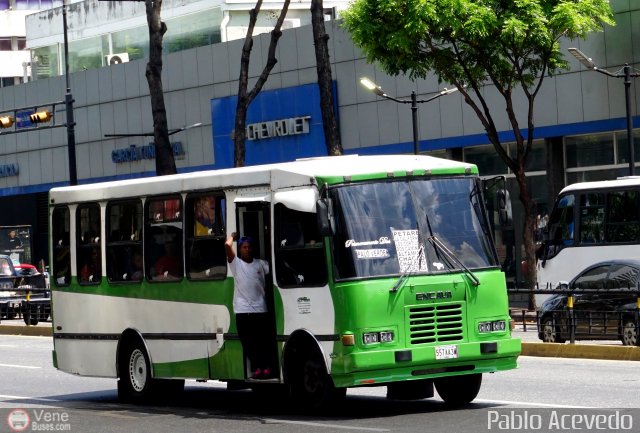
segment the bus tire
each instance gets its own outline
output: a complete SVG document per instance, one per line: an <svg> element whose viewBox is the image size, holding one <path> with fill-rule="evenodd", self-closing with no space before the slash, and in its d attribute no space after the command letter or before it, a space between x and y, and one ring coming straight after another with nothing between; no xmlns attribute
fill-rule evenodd
<svg viewBox="0 0 640 433"><path fill-rule="evenodd" d="M126 342L123 347L118 362L119 379L118 380L118 398L122 401L136 403L147 401L153 393L153 386L154 380L151 375L151 366L148 354L143 344L138 340Z"/></svg>
<svg viewBox="0 0 640 433"><path fill-rule="evenodd" d="M322 357L319 352L306 346L306 350L296 350L289 359L287 377L289 384L292 401L303 409L313 411L329 407L333 402L346 395L346 388L336 388L328 373Z"/></svg>
<svg viewBox="0 0 640 433"><path fill-rule="evenodd" d="M621 341L623 345L628 346L636 346L640 345L638 338L638 334L636 324L634 320L627 317L623 321L621 332Z"/></svg>
<svg viewBox="0 0 640 433"><path fill-rule="evenodd" d="M472 374L468 375L445 377L434 380L435 388L440 396L448 405L457 407L466 405L475 399L479 392L482 381L482 374Z"/></svg>

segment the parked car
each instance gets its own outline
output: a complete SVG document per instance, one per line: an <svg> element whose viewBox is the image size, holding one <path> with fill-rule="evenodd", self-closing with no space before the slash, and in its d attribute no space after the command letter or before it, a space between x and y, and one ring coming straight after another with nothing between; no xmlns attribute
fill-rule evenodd
<svg viewBox="0 0 640 433"><path fill-rule="evenodd" d="M50 292L41 290L47 288L46 277L33 265L13 262L10 256L0 254L0 319L13 319L21 313L26 323L30 325L34 325L41 321L48 319L51 310L50 305ZM27 290L31 292L27 298ZM29 289L39 289L33 291Z"/></svg>
<svg viewBox="0 0 640 433"><path fill-rule="evenodd" d="M620 339L624 345L640 345L638 337L638 316L637 295L640 279L640 260L613 260L594 264L582 271L569 284L562 284L561 288L567 290L552 296L543 302L538 311L538 334L541 341L562 343L570 338L569 313L567 305L568 291L574 291L573 310L576 340L605 340Z"/></svg>

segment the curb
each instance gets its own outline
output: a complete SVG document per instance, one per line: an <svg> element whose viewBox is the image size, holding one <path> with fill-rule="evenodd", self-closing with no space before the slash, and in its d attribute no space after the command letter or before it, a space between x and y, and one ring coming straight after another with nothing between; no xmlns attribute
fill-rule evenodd
<svg viewBox="0 0 640 433"><path fill-rule="evenodd" d="M583 344L542 343L522 343L522 356L553 357L610 360L640 361L640 347L636 346L614 346Z"/></svg>
<svg viewBox="0 0 640 433"><path fill-rule="evenodd" d="M16 335L35 336L52 337L52 327L48 326L30 326L8 325L0 325L0 335Z"/></svg>

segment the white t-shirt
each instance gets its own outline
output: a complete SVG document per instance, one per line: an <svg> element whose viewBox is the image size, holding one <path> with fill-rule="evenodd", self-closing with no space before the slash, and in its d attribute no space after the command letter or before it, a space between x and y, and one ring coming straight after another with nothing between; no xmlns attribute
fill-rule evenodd
<svg viewBox="0 0 640 433"><path fill-rule="evenodd" d="M235 313L256 313L267 312L264 289L265 285L265 275L269 273L269 263L263 260L254 258L252 262L248 263L236 256L229 265L231 271L235 278L234 289L233 307Z"/></svg>

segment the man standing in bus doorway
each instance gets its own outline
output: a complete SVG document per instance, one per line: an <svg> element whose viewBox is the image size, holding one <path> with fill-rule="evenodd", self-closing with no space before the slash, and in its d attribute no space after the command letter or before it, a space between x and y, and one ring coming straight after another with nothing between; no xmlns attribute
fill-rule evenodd
<svg viewBox="0 0 640 433"><path fill-rule="evenodd" d="M269 267L268 262L253 257L252 239L248 237L243 237L238 240L238 234L234 232L228 238L225 243L226 254L230 269L234 277L234 289L233 306L236 319L236 325L245 356L249 359L253 379L268 379L272 375L270 351L271 344L269 331L270 327L265 296L265 275L269 273ZM233 242L238 241L238 258L233 249Z"/></svg>

